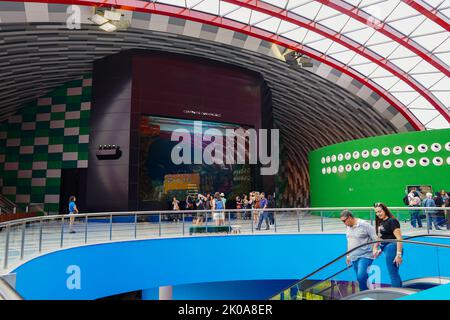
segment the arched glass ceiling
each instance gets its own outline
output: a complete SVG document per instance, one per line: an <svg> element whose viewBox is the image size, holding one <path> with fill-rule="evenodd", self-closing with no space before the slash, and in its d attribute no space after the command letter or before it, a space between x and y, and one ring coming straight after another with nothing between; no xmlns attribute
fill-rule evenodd
<svg viewBox="0 0 450 320"><path fill-rule="evenodd" d="M450 0L266 0L50 0L41 0L45 3L58 3L100 6L113 6L119 9L132 10L165 15L202 22L248 34L306 54L350 76L381 95L387 102L396 107L403 116L417 129L425 128L429 129L450 128L450 21L449 16ZM39 2L39 0L23 0L23 2Z"/></svg>
<svg viewBox="0 0 450 320"><path fill-rule="evenodd" d="M450 69L448 65L450 60L450 34L449 30L450 0L430 0L426 1L404 0L273 0L157 0L152 2L162 3L187 8L191 11L200 11L240 22L275 34L299 43L316 50L338 61L376 83L395 97L429 129L450 127Z"/></svg>

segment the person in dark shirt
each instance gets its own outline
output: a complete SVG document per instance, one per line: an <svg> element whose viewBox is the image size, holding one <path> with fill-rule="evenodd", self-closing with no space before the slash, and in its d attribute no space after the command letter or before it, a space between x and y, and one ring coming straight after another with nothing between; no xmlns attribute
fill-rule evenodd
<svg viewBox="0 0 450 320"><path fill-rule="evenodd" d="M374 257L377 258L382 252L385 254L387 270L388 270L392 287L402 287L402 281L399 272L399 267L403 261L402 258L403 247L401 242L402 238L399 221L392 214L385 204L381 203L375 203L376 223L376 230L380 240L401 240L398 242L383 242L374 245L373 250Z"/></svg>

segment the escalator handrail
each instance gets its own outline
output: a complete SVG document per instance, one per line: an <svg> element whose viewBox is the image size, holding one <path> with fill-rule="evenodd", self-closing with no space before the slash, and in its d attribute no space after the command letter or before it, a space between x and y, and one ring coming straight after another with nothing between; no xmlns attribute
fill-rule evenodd
<svg viewBox="0 0 450 320"><path fill-rule="evenodd" d="M397 242L422 245L436 247L441 247L450 249L450 245L435 243L424 242L416 241L410 241L409 239L417 238L422 237L441 237L450 238L450 235L431 235L426 234L420 235L411 236L401 240L395 239L383 239L366 243L358 246L348 251L334 259L329 262L323 266L319 268L307 275L303 277L299 280L293 284L285 288L276 294L270 297L269 300L295 285L299 284L310 278L312 276L334 263L338 261L350 253L362 247L378 243L399 243ZM346 271L350 267L347 267L342 270L336 273L334 276Z"/></svg>

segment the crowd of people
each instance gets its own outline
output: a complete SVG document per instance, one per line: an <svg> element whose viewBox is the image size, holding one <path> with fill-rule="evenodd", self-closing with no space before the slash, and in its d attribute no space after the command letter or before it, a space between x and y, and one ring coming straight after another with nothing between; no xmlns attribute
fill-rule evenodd
<svg viewBox="0 0 450 320"><path fill-rule="evenodd" d="M207 212L211 212L215 225L220 226L225 224L225 209L237 209L232 213L235 218L239 220L248 220L252 219L256 230L260 230L263 222L266 224L266 230L269 230L271 225L275 224L274 212L266 209L275 208L275 198L271 195L266 196L264 192L253 191L248 194L244 194L241 196L236 196L232 206L227 205L227 199L223 193L216 192L213 194L198 194L195 198L187 194L184 204L184 208L181 208L181 202L175 197L172 198L172 210L197 210L197 215L193 221L195 225L202 225L205 221ZM175 222L180 221L180 214L175 214L170 218Z"/></svg>
<svg viewBox="0 0 450 320"><path fill-rule="evenodd" d="M412 208L419 207L435 208L438 207L450 207L450 198L449 193L442 189L440 192L436 192L434 196L431 192L426 193L426 198L422 200L416 187L413 187L404 199L405 204ZM427 219L427 225L428 229L433 229L433 225L436 230L443 230L440 228L450 228L450 226L446 220L445 215L445 210L433 209L428 209L424 211L416 209L410 210L411 220L411 226L414 228L423 228L422 219L426 217Z"/></svg>

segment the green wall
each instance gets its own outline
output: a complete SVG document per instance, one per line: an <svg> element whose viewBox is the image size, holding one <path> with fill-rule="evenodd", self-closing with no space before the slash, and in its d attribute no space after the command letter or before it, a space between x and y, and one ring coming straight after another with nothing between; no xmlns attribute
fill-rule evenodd
<svg viewBox="0 0 450 320"><path fill-rule="evenodd" d="M443 189L450 191L450 143L450 129L436 130L388 135L356 140L325 147L314 151L309 154L309 167L311 182L311 207L340 207L371 206L375 202L383 202L390 206L404 206L402 199L405 194L405 186L410 185L431 185L434 192ZM363 150L371 151L375 148L379 150L379 155L375 157L370 154L366 159L360 155ZM437 152L432 151L430 146L435 143L441 144L441 150ZM423 143L428 147L428 151L422 153L418 151L418 146ZM404 161L403 167L399 168L395 167L394 162L397 158ZM439 166L435 165L432 160L436 157L442 157L443 163ZM413 167L409 167L405 161L412 158L418 163ZM430 160L428 166L423 166L418 162L424 157ZM404 148L409 145L414 146L414 152L410 154L406 153ZM402 149L401 154L395 155L392 149L399 145ZM383 161L390 160L392 164L389 169L383 167ZM391 153L386 156L381 153L382 149L388 147ZM338 158L339 153L344 156L342 161L330 159L334 155ZM364 170L362 165L368 161L371 166L369 170ZM380 161L380 169L374 169L372 165L376 161ZM362 168L356 172L352 166L358 162ZM360 152L359 158L355 159L353 155L354 150ZM352 154L351 159L346 160L344 155L349 152ZM345 168L348 164L352 165L351 171L347 172ZM340 173L338 169L341 164L345 170ZM336 174L331 170L335 166ZM327 173L327 168L332 171ZM328 163L326 157L330 157Z"/></svg>
<svg viewBox="0 0 450 320"><path fill-rule="evenodd" d="M59 212L61 169L70 168L88 168L89 120L92 82L90 74L79 79L69 82L46 95L27 104L19 112L0 124L0 189L1 193L23 208L29 203L35 203L44 204L44 212Z"/></svg>

